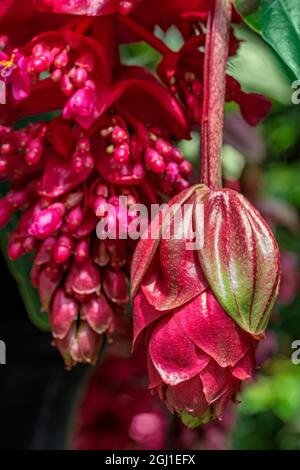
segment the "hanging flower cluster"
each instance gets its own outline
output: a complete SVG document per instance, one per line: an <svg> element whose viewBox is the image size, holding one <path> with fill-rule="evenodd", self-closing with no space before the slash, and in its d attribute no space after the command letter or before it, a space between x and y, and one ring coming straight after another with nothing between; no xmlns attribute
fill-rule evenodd
<svg viewBox="0 0 300 470"><path fill-rule="evenodd" d="M9 189L0 201L0 229L13 218L17 223L8 240L8 255L13 261L30 252L32 259L31 282L38 290L42 311L48 313L55 343L69 368L80 362L95 363L104 334L111 341L128 308L131 261L137 242L129 237L113 236L116 230L127 233L136 216L131 210L139 203L148 207L175 197L169 204L202 201L205 207L204 222L205 247L198 252L185 250L184 240L140 242L134 257L132 269L132 295L136 338L141 338L143 331L149 358L150 387L156 390L171 410L176 410L189 425L191 416L201 422L222 416L226 403L237 395L241 381L253 376L255 345L262 336L278 290L279 266L276 242L266 224L245 198L231 190L223 190L213 184L214 177L220 179L220 166L216 143L221 136L224 100L237 102L247 123L254 125L268 113L271 103L263 96L245 93L233 78L217 72L213 40L223 2L203 0L127 0L71 0L30 0L26 3L15 0L5 0L0 7L1 38L0 77L6 87L6 105L1 105L0 140L0 180L8 183ZM178 140L190 138L190 133L202 122L203 150L211 145L213 152L202 152L202 186L191 186L192 166L178 147ZM144 41L162 56L155 73L141 66L123 65L119 46L135 41ZM175 53L156 33L157 27L165 31L172 25L177 28L184 40L181 49ZM226 27L222 63L226 63L227 55L236 53L238 43L229 27L229 18L223 19ZM99 223L103 218L108 203L116 209L110 216L107 237L99 237ZM120 195L126 198L126 217L123 221ZM219 114L209 112L219 102ZM216 76L208 77L209 63ZM216 140L212 139L212 126L216 127ZM209 98L213 82L217 88Z"/></svg>

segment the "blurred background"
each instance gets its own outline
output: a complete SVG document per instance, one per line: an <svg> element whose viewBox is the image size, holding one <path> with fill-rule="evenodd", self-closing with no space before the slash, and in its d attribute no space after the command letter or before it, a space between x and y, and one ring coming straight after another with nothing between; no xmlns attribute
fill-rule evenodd
<svg viewBox="0 0 300 470"><path fill-rule="evenodd" d="M28 320L14 282L10 276L3 259L1 263L1 280L3 288L3 305L7 305L4 312L1 339L6 341L9 346L6 366L0 366L0 448L29 448L120 449L300 449L300 364L292 363L293 342L300 339L300 275L299 268L300 246L300 105L291 104L292 87L289 72L268 45L258 36L246 28L238 26L236 31L242 41L238 55L230 60L229 71L241 83L244 91L266 94L273 102L273 108L266 120L256 128L248 126L233 105L227 104L223 156L224 181L226 186L241 190L261 212L273 229L279 242L282 258L282 280L279 300L273 313L267 335L258 352L259 363L263 363L254 381L244 386L240 398L241 403L232 407L222 421L208 424L194 430L186 429L176 417L170 415L148 391L143 352L131 355L126 341L119 340L117 345L105 346L98 366L94 369L80 367L66 373L57 352L50 347L50 335L34 328ZM153 50L143 43L122 46L122 55L125 63L155 67L159 58ZM198 165L200 138L196 131L192 140L179 143L191 162ZM181 46L181 39L177 30L170 28L166 34L158 31L175 51ZM124 337L130 333L129 315L124 325ZM18 328L12 333L18 321Z"/></svg>

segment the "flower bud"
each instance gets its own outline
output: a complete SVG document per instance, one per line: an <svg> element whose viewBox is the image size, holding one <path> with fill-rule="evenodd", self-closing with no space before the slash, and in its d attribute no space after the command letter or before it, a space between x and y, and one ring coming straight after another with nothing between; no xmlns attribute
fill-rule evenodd
<svg viewBox="0 0 300 470"><path fill-rule="evenodd" d="M61 226L63 217L65 210L64 205L60 203L55 203L47 208L38 212L34 218L33 222L28 230L29 234L36 238L40 239L44 239L50 236L55 233L57 229Z"/></svg>
<svg viewBox="0 0 300 470"><path fill-rule="evenodd" d="M89 295L95 293L99 293L101 288L100 279L100 272L97 266L93 262L90 258L89 258L81 263L73 263L69 274L66 281L66 289L67 293L75 293L81 295Z"/></svg>
<svg viewBox="0 0 300 470"><path fill-rule="evenodd" d="M103 293L98 296L93 296L87 300L82 304L81 314L81 318L87 321L90 326L94 331L100 335L109 329L112 323L113 319L113 313L111 308Z"/></svg>
<svg viewBox="0 0 300 470"><path fill-rule="evenodd" d="M105 293L110 300L116 304L123 305L127 304L129 299L128 294L128 289L125 274L121 271L114 271L110 269L106 268L104 272L103 281L103 288Z"/></svg>
<svg viewBox="0 0 300 470"><path fill-rule="evenodd" d="M78 311L78 306L75 300L70 297L66 295L63 289L59 289L56 293L53 302L50 315L50 319L53 336L56 338L63 339L68 333L73 323L76 319Z"/></svg>
<svg viewBox="0 0 300 470"><path fill-rule="evenodd" d="M204 202L204 245L198 254L203 272L219 302L228 314L245 330L259 336L265 329L272 309L278 293L280 276L280 259L279 250L275 239L269 227L255 208L241 194L229 189L209 192Z"/></svg>

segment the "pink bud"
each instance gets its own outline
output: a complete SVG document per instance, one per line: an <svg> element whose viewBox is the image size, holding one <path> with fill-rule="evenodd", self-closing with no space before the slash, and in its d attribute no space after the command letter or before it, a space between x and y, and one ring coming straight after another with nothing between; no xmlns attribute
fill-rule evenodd
<svg viewBox="0 0 300 470"><path fill-rule="evenodd" d="M13 210L11 206L6 199L1 199L0 202L0 229L1 229L7 224L11 217L13 213Z"/></svg>
<svg viewBox="0 0 300 470"><path fill-rule="evenodd" d="M77 173L79 173L83 171L84 169L84 156L78 152L75 152L72 156L71 162L73 170Z"/></svg>
<svg viewBox="0 0 300 470"><path fill-rule="evenodd" d="M182 162L179 167L180 174L183 176L189 176L192 172L192 168L193 170L192 164L188 161L186 160Z"/></svg>
<svg viewBox="0 0 300 470"><path fill-rule="evenodd" d="M41 272L39 277L38 288L39 295L41 304L41 311L48 312L52 297L57 288L62 280L63 276L63 272L60 267L57 263L51 261L49 264L47 264Z"/></svg>
<svg viewBox="0 0 300 470"><path fill-rule="evenodd" d="M83 116L85 117L90 115L94 112L95 104L95 95L93 90L86 87L80 89L74 93L67 103L63 111L63 116L65 119L69 119L73 117L75 118L79 116Z"/></svg>
<svg viewBox="0 0 300 470"><path fill-rule="evenodd" d="M94 254L94 259L95 263L102 267L107 265L109 261L110 257L109 251L108 251L106 243L102 240L95 240L93 252Z"/></svg>
<svg viewBox="0 0 300 470"><path fill-rule="evenodd" d="M82 138L78 141L77 146L78 151L85 153L90 151L90 144L89 140L85 138Z"/></svg>
<svg viewBox="0 0 300 470"><path fill-rule="evenodd" d="M155 150L149 147L146 151L145 156L145 160L146 164L149 168L150 169L156 173L160 174L164 172L166 167L163 159L161 155Z"/></svg>
<svg viewBox="0 0 300 470"><path fill-rule="evenodd" d="M183 162L184 158L182 153L181 150L176 147L173 147L171 152L171 156L172 160L176 163L180 163Z"/></svg>
<svg viewBox="0 0 300 470"><path fill-rule="evenodd" d="M77 331L76 325L73 325L67 335L62 339L54 338L54 343L57 348L61 354L64 360L66 369L70 370L76 363L81 362L81 357L78 344L76 335Z"/></svg>
<svg viewBox="0 0 300 470"><path fill-rule="evenodd" d="M63 289L59 289L55 295L50 315L50 319L52 331L55 338L63 339L67 335L70 330L73 323L76 319L78 311L78 306L75 300L70 297L66 295Z"/></svg>
<svg viewBox="0 0 300 470"><path fill-rule="evenodd" d="M113 313L111 308L108 302L103 294L100 294L100 296L93 296L83 303L81 313L81 318L87 321L90 326L96 333L101 334L108 330L112 322L113 318Z"/></svg>
<svg viewBox="0 0 300 470"><path fill-rule="evenodd" d="M63 202L66 209L69 210L73 208L81 203L83 198L83 192L79 190L71 193L69 193L64 197Z"/></svg>
<svg viewBox="0 0 300 470"><path fill-rule="evenodd" d="M8 243L7 251L8 255L11 260L16 260L21 257L24 253L22 244L20 241L12 240Z"/></svg>
<svg viewBox="0 0 300 470"><path fill-rule="evenodd" d="M167 165L166 170L166 175L168 180L172 183L173 183L177 180L179 173L178 165L177 164L173 162L169 162Z"/></svg>
<svg viewBox="0 0 300 470"><path fill-rule="evenodd" d="M83 211L79 205L69 211L65 218L66 221L68 226L71 231L76 230L81 224L83 220L84 216L84 215Z"/></svg>
<svg viewBox="0 0 300 470"><path fill-rule="evenodd" d="M114 150L113 156L116 161L121 163L126 162L129 158L129 148L128 144L122 144Z"/></svg>
<svg viewBox="0 0 300 470"><path fill-rule="evenodd" d="M101 196L107 199L109 194L108 187L104 184L98 184L96 190L96 192L97 196Z"/></svg>
<svg viewBox="0 0 300 470"><path fill-rule="evenodd" d="M33 139L30 143L26 150L25 155L25 160L28 165L33 165L37 163L38 163L41 158L43 150L43 145L40 139Z"/></svg>
<svg viewBox="0 0 300 470"><path fill-rule="evenodd" d="M81 88L80 87L84 86L84 85L88 78L88 75L87 70L81 67L77 67L79 68L76 68L72 77L73 81L77 87Z"/></svg>
<svg viewBox="0 0 300 470"><path fill-rule="evenodd" d="M35 57L31 60L29 67L30 72L38 74L43 72L48 71L50 65L48 60L46 56L42 55Z"/></svg>
<svg viewBox="0 0 300 470"><path fill-rule="evenodd" d="M94 159L91 154L88 153L84 155L83 160L83 165L85 169L93 169L95 166Z"/></svg>
<svg viewBox="0 0 300 470"><path fill-rule="evenodd" d="M62 76L61 83L61 89L63 93L67 96L71 96L74 92L74 87L68 76L66 74Z"/></svg>
<svg viewBox="0 0 300 470"><path fill-rule="evenodd" d="M57 229L61 226L62 220L65 210L63 204L59 203L55 203L47 208L38 212L34 218L33 222L28 230L29 234L36 238L40 239L44 239L55 233Z"/></svg>
<svg viewBox="0 0 300 470"><path fill-rule="evenodd" d="M7 143L3 143L1 147L1 155L8 155L12 152L13 148L11 144Z"/></svg>
<svg viewBox="0 0 300 470"><path fill-rule="evenodd" d="M14 210L16 210L22 208L23 208L27 201L28 197L27 192L23 190L19 190L21 191L10 191L7 195L7 201L10 203Z"/></svg>
<svg viewBox="0 0 300 470"><path fill-rule="evenodd" d="M51 77L52 81L56 83L60 82L62 78L62 71L60 69L56 69L52 72Z"/></svg>
<svg viewBox="0 0 300 470"><path fill-rule="evenodd" d="M59 237L59 238L54 249L54 258L56 262L56 263L61 264L65 263L70 257L72 252L73 243L71 237L64 235L63 235Z"/></svg>
<svg viewBox="0 0 300 470"><path fill-rule="evenodd" d="M129 299L128 294L128 289L125 274L121 271L114 271L110 269L106 268L104 272L103 284L103 288L105 293L110 300L115 303L121 305L126 305Z"/></svg>
<svg viewBox="0 0 300 470"><path fill-rule="evenodd" d="M140 163L136 163L133 168L133 176L137 177L135 178L143 179L145 176L146 172L144 166Z"/></svg>
<svg viewBox="0 0 300 470"><path fill-rule="evenodd" d="M128 257L126 249L126 245L123 240L108 240L107 247L108 245L108 250L110 254L110 266L114 269L119 269L126 264Z"/></svg>
<svg viewBox="0 0 300 470"><path fill-rule="evenodd" d="M66 285L66 289L68 293L73 292L80 295L88 295L94 293L99 293L101 288L100 279L100 271L99 269L90 258L80 263L73 262L71 270L67 278Z"/></svg>
<svg viewBox="0 0 300 470"><path fill-rule="evenodd" d="M157 151L160 155L164 157L168 157L171 155L172 151L172 145L168 142L161 138L160 138L155 142L155 146Z"/></svg>
<svg viewBox="0 0 300 470"><path fill-rule="evenodd" d="M176 181L176 188L178 191L182 191L188 188L190 185L189 181L188 181L183 178L179 177Z"/></svg>
<svg viewBox="0 0 300 470"><path fill-rule="evenodd" d="M93 205L94 211L96 215L101 214L101 216L105 213L107 205L107 201L104 197L100 196L98 196L95 200Z"/></svg>
<svg viewBox="0 0 300 470"><path fill-rule="evenodd" d="M23 243L23 248L25 253L29 253L33 251L36 247L37 242L38 243L36 239L30 236L27 236Z"/></svg>
<svg viewBox="0 0 300 470"><path fill-rule="evenodd" d="M56 238L54 237L51 237L47 238L42 242L41 243L34 260L34 264L38 266L40 266L49 263L52 259L53 252L56 242Z"/></svg>
<svg viewBox="0 0 300 470"><path fill-rule="evenodd" d="M55 60L54 61L54 65L57 69L61 69L66 67L68 63L68 55L65 50L63 52L56 56Z"/></svg>
<svg viewBox="0 0 300 470"><path fill-rule="evenodd" d="M80 263L86 260L89 255L89 242L87 239L83 239L78 241L75 247L75 258L76 262Z"/></svg>
<svg viewBox="0 0 300 470"><path fill-rule="evenodd" d="M8 169L9 165L8 164L8 160L5 158L0 158L0 176L6 173Z"/></svg>
<svg viewBox="0 0 300 470"><path fill-rule="evenodd" d="M77 333L77 337L78 345L82 362L88 363L95 364L97 359L98 353L101 345L102 339L98 334L93 331L89 325L85 322L81 322Z"/></svg>
<svg viewBox="0 0 300 470"><path fill-rule="evenodd" d="M119 126L114 126L111 136L113 143L118 146L122 144L128 140L128 136L125 130Z"/></svg>

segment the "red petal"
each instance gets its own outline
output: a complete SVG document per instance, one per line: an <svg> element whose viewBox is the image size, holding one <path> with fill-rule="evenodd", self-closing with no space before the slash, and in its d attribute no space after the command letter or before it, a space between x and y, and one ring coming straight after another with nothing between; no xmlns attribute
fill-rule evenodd
<svg viewBox="0 0 300 470"><path fill-rule="evenodd" d="M226 391L225 387L227 382L230 375L228 368L222 368L212 359L207 366L200 372L200 376L203 384L203 389L207 402L210 404L216 400Z"/></svg>
<svg viewBox="0 0 300 470"><path fill-rule="evenodd" d="M208 364L209 358L206 354L198 350L183 332L175 321L173 316L172 316L161 321L152 334L149 343L149 350L150 356L155 367L166 384L175 385L191 378L197 374Z"/></svg>
<svg viewBox="0 0 300 470"><path fill-rule="evenodd" d="M164 312L156 310L153 306L150 305L142 290L140 290L133 300L134 325L134 334L133 347L135 346L138 338L144 329L157 319L169 312Z"/></svg>
<svg viewBox="0 0 300 470"><path fill-rule="evenodd" d="M254 353L252 348L250 348L250 349L240 360L231 371L232 375L240 380L247 380L252 379L254 372L255 365L256 363Z"/></svg>
<svg viewBox="0 0 300 470"><path fill-rule="evenodd" d="M202 384L200 378L197 376L189 380L182 382L177 385L168 387L166 393L166 398L169 404L174 409L178 412L186 411L187 412L195 417L201 416L208 410L209 406L205 398L202 388Z"/></svg>
<svg viewBox="0 0 300 470"><path fill-rule="evenodd" d="M212 357L221 367L234 366L243 356L250 346L251 342L250 336L239 327L224 311L219 304L210 290L205 291L186 305L178 310L174 315L176 322L189 338L200 348Z"/></svg>
<svg viewBox="0 0 300 470"><path fill-rule="evenodd" d="M157 387L163 384L162 378L160 376L155 368L153 364L150 356L148 352L147 359L147 366L149 381L149 388L152 389Z"/></svg>
<svg viewBox="0 0 300 470"><path fill-rule="evenodd" d="M131 296L134 297L152 261L157 249L158 249L162 234L163 229L163 222L167 216L172 220L176 215L177 211L173 209L172 218L170 215L170 207L175 204L178 204L180 209L181 205L188 201L197 187L193 187L181 192L169 201L168 205L165 205L159 213L154 217L150 223L147 231L143 235L136 248L133 258L131 268Z"/></svg>
<svg viewBox="0 0 300 470"><path fill-rule="evenodd" d="M90 169L85 169L78 173L74 171L70 162L63 159L58 156L52 156L48 158L39 190L39 194L52 198L54 198L62 195L74 188L87 179L91 171Z"/></svg>

